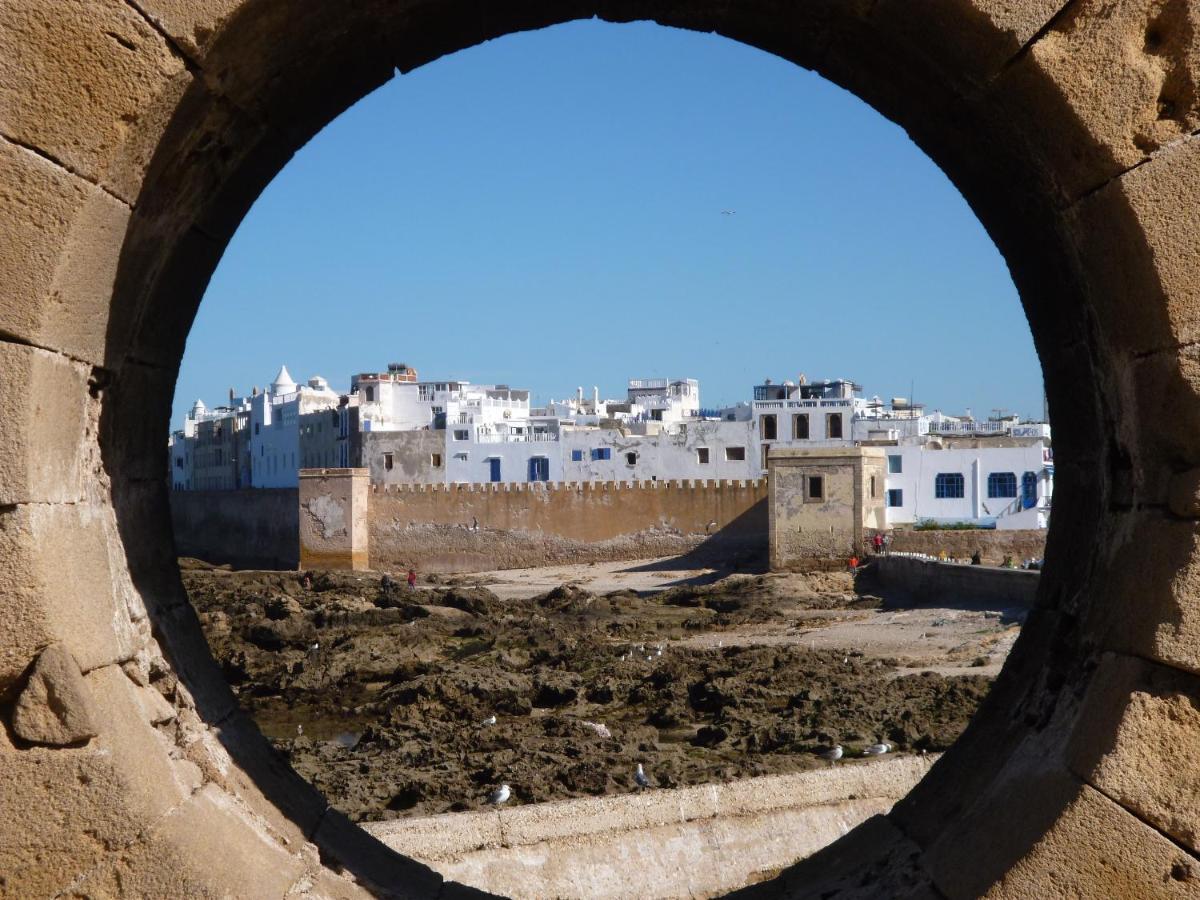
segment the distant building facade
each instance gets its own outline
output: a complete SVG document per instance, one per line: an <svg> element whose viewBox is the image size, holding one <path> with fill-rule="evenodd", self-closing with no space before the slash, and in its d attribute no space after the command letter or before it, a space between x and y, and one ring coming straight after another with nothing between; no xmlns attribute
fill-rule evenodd
<svg viewBox="0 0 1200 900"><path fill-rule="evenodd" d="M1049 425L1000 415L984 421L929 412L905 398L862 398L860 385L845 379L775 383L769 380L753 387L750 402L718 410L704 410L697 379L630 379L625 398L602 400L597 388L532 408L529 391L500 384L479 385L459 380L421 381L415 368L397 362L385 372L353 374L348 393L338 395L318 376L298 386L283 366L269 388L210 411L198 400L170 441L171 483L176 490L225 490L249 487L295 487L300 468L342 467L367 468L372 485L528 482L751 480L766 476L771 454L784 450L881 448L885 462L879 498L889 526L907 526L926 519L1001 528L1046 528L1053 489L1053 457Z"/></svg>

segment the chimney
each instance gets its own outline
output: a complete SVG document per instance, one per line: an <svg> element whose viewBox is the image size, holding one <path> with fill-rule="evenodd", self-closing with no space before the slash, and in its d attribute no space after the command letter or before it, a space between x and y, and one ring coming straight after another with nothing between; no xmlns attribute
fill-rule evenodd
<svg viewBox="0 0 1200 900"><path fill-rule="evenodd" d="M593 386L593 413L598 415L599 409L599 391L598 386Z"/></svg>
<svg viewBox="0 0 1200 900"><path fill-rule="evenodd" d="M577 403L582 406L583 398L583 387L578 385L577 390Z"/></svg>

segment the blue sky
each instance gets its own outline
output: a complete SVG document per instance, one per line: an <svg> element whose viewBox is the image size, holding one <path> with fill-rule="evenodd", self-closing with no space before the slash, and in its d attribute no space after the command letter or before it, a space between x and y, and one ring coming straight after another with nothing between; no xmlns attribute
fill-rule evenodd
<svg viewBox="0 0 1200 900"><path fill-rule="evenodd" d="M957 191L901 130L842 89L775 57L725 39L644 24L615 25L586 21L492 41L399 76L333 121L280 172L241 224L210 284L190 337L178 382L173 427L196 396L210 404L268 383L284 361L297 381L318 373L343 390L351 374L405 361L426 376L527 386L540 401L598 383L604 396L622 396L627 377L698 377L705 407L744 400L762 379L849 377L880 396L908 395L945 410L1041 412L1041 371L1007 266Z"/></svg>

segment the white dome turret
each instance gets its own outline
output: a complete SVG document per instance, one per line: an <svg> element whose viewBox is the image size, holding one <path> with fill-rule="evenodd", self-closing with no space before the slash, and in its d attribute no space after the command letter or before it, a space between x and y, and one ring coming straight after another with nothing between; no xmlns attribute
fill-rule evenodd
<svg viewBox="0 0 1200 900"><path fill-rule="evenodd" d="M278 395L291 393L295 392L297 386L284 364L271 385L271 390L273 394Z"/></svg>
<svg viewBox="0 0 1200 900"><path fill-rule="evenodd" d="M193 420L197 420L207 412L207 407L199 397L194 403L189 412L189 417Z"/></svg>

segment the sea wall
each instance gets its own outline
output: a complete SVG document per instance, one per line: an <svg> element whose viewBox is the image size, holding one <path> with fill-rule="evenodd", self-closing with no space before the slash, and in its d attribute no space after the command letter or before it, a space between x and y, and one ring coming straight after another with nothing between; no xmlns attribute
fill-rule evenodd
<svg viewBox="0 0 1200 900"><path fill-rule="evenodd" d="M1034 606L1040 576L1039 572L955 563L945 563L898 556L886 556L871 560L860 576L859 587L878 593L890 602L907 603L937 603L951 605L963 602L1030 609Z"/></svg>
<svg viewBox="0 0 1200 900"><path fill-rule="evenodd" d="M765 555L767 539L766 481L594 482L524 484L378 486L369 497L369 554L373 568L450 572L463 572L553 564L685 556L688 564L744 560Z"/></svg>
<svg viewBox="0 0 1200 900"><path fill-rule="evenodd" d="M997 530L993 529L961 530L926 530L896 529L893 533L892 549L897 551L925 553L936 557L943 549L950 558L969 558L976 549L980 550L983 562L999 564L1005 556L1010 555L1019 562L1025 559L1040 559L1044 556L1047 531L1043 529L1023 530Z"/></svg>
<svg viewBox="0 0 1200 900"><path fill-rule="evenodd" d="M212 491L170 491L170 507L177 555L193 557L215 564L229 564L237 568L296 568L299 560L299 509L297 488Z"/></svg>
<svg viewBox="0 0 1200 900"><path fill-rule="evenodd" d="M450 880L516 900L550 897L586 897L601 900L713 896L751 884L813 853L872 816L884 814L926 774L935 757L903 757L788 775L752 778L726 783L549 803L366 824L362 827L393 849L424 862Z"/></svg>

